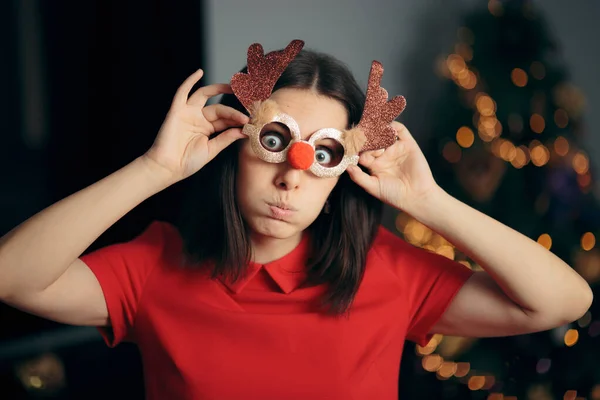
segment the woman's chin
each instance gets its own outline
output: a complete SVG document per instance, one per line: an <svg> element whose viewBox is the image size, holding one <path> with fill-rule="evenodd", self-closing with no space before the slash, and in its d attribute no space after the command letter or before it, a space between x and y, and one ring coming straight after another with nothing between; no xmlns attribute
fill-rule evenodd
<svg viewBox="0 0 600 400"><path fill-rule="evenodd" d="M261 236L265 236L274 238L279 239L286 239L292 237L298 233L298 228L293 224L289 222L276 219L272 218L261 218L261 220L251 224L251 228L254 234Z"/></svg>

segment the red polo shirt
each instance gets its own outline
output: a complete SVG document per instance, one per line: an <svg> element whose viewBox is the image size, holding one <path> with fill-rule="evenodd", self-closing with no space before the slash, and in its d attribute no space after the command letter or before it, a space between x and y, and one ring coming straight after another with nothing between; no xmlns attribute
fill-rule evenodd
<svg viewBox="0 0 600 400"><path fill-rule="evenodd" d="M397 399L399 369L402 350L406 339L425 345L430 339L429 330L438 320L454 296L473 271L444 257L412 246L381 227L368 256L366 270L348 317L332 317L315 311L315 306L326 285L308 287L304 265L308 244L306 235L297 248L279 260L263 265L252 263L247 278L234 284L210 279L206 272L180 267L181 238L174 227L164 222L154 222L139 236L130 242L110 246L81 257L95 274L103 289L113 329L100 329L110 347L124 340L133 341L139 346L145 373L147 399Z"/></svg>

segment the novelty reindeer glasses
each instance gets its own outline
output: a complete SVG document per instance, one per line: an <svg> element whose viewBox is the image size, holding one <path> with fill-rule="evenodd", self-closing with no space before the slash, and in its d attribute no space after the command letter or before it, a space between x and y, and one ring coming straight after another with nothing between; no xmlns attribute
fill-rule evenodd
<svg viewBox="0 0 600 400"><path fill-rule="evenodd" d="M253 151L265 162L278 163L288 161L293 168L310 171L318 177L335 177L341 175L349 165L358 165L359 153L389 147L398 139L395 130L390 124L405 109L406 103L404 96L397 96L388 102L388 92L380 86L383 70L381 63L373 61L370 72L364 109L359 124L350 129L341 131L333 128L324 128L313 133L307 141L302 140L298 123L290 116L280 111L276 102L269 99L276 82L289 64L305 45L302 40L294 40L284 50L272 52L264 55L263 47L257 42L248 48L247 73L236 73L231 80L231 86L235 95L250 114L250 122L243 127L243 133L249 137ZM336 143L336 148L340 150L334 154L331 149L320 145L323 141ZM274 122L282 129L272 129Z"/></svg>

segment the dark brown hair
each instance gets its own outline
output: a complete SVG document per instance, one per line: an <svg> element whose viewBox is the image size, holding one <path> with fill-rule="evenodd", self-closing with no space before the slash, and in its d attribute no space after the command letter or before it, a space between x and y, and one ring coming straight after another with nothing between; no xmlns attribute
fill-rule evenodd
<svg viewBox="0 0 600 400"><path fill-rule="evenodd" d="M323 310L338 315L348 311L357 291L364 272L367 254L379 227L383 206L381 202L367 193L357 185L344 172L329 197L331 211L328 215L322 212L309 228L311 234L310 257L307 265L310 284L326 283L329 287L322 300ZM187 260L204 265L210 265L212 276L236 279L244 275L251 252L248 230L236 202L235 193L239 143L224 150L192 178L191 189L180 226ZM365 95L346 66L331 56L303 49L286 69L276 84L274 90L285 88L309 89L343 103L348 112L348 128L358 123L364 106ZM247 112L234 95L224 95L220 103ZM214 261L210 263L202 263L208 260Z"/></svg>

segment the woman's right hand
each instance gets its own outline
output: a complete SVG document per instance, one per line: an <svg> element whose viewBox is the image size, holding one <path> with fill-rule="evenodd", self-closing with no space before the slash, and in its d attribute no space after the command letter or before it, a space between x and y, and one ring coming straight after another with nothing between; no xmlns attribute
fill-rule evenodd
<svg viewBox="0 0 600 400"><path fill-rule="evenodd" d="M215 84L199 88L190 97L189 94L195 83L199 81L203 75L203 70L198 70L186 79L176 92L170 109L151 148L144 154L145 158L165 169L172 177L175 182L185 179L195 173L215 157L218 153L238 139L246 137L240 127L248 122L248 117L238 110L219 104L204 106L209 98L223 93L233 93L229 84ZM223 132L214 138L209 140L210 136L218 132Z"/></svg>

